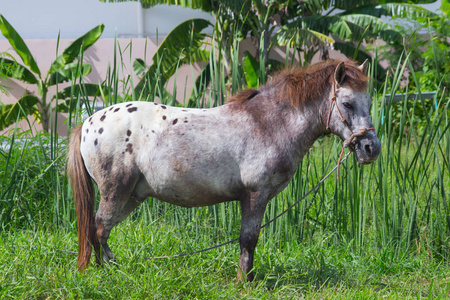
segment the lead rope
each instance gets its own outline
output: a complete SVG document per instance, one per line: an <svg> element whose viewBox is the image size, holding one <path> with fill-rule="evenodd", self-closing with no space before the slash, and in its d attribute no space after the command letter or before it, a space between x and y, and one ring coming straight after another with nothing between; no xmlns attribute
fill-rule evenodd
<svg viewBox="0 0 450 300"><path fill-rule="evenodd" d="M348 152L341 160L343 149L339 160L338 164L328 173L311 189L302 197L271 220L261 226L261 229L267 226L285 214L295 206L301 201L303 200L319 187L335 170L339 168L340 163L346 160L351 153L352 152ZM143 257L147 260L154 259L165 259L181 257L187 256L204 252L229 244L239 240L239 238L235 238L229 241L207 248L187 253L185 253L169 256Z"/></svg>

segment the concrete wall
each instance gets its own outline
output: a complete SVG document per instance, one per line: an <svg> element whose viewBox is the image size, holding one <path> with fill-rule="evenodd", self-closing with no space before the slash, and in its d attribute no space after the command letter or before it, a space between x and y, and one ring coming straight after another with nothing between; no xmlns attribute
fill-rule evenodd
<svg viewBox="0 0 450 300"><path fill-rule="evenodd" d="M114 38L117 31L117 37L138 37L142 35L156 38L157 31L160 38L164 38L175 26L183 21L194 18L205 18L214 23L214 19L210 14L197 10L172 6L159 5L148 9L142 9L139 2L103 3L98 0L46 0L42 1L22 0L1 0L0 12L14 27L24 39L56 39L60 31L62 39L74 39L101 23L105 24L105 30L101 38Z"/></svg>

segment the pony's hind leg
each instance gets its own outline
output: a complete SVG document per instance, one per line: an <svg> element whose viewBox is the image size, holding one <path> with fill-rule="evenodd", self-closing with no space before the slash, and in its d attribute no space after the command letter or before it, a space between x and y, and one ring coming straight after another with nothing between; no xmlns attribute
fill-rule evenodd
<svg viewBox="0 0 450 300"><path fill-rule="evenodd" d="M98 257L101 257L104 262L115 261L115 258L113 253L109 247L107 242L112 229L115 226L126 218L141 202L137 201L134 197L127 196L120 199L121 200L112 199L102 196L98 210L95 219L97 231L97 237L101 246L101 253L97 253Z"/></svg>

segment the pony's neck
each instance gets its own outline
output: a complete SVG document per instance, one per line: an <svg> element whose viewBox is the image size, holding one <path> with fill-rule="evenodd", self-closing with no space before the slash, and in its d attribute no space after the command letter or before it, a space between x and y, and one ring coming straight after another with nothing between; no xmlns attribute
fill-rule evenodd
<svg viewBox="0 0 450 300"><path fill-rule="evenodd" d="M292 132L298 153L299 160L301 160L316 140L326 132L326 120L329 108L331 93L331 87L324 92L320 98L307 101L304 106L292 110L297 116L293 118L298 120L298 129L296 132L294 127L292 128Z"/></svg>

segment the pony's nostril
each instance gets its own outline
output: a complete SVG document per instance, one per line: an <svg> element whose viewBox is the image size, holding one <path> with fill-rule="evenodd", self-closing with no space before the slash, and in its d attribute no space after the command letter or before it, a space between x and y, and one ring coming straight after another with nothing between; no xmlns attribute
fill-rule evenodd
<svg viewBox="0 0 450 300"><path fill-rule="evenodd" d="M372 148L368 143L367 146L366 144L364 148L366 152L366 153L370 155L372 152Z"/></svg>

